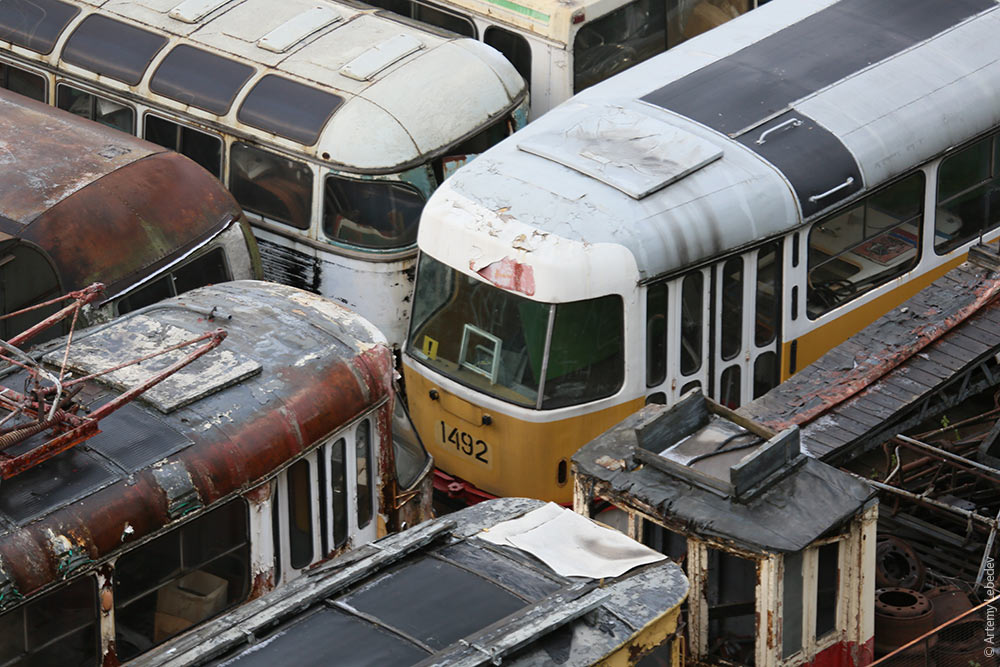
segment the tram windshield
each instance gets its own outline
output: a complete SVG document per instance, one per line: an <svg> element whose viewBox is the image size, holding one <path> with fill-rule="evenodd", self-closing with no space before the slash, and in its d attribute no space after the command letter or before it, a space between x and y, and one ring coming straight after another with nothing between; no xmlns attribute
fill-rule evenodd
<svg viewBox="0 0 1000 667"><path fill-rule="evenodd" d="M549 409L578 404L609 396L620 388L624 379L623 302L617 294L562 304L548 304L521 297L461 273L422 253L419 261L408 347L408 353L428 366L465 385L505 401L532 408Z"/></svg>

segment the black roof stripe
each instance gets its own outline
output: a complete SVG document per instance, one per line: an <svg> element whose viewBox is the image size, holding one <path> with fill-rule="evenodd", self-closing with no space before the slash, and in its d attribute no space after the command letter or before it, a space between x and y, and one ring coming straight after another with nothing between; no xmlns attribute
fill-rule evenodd
<svg viewBox="0 0 1000 667"><path fill-rule="evenodd" d="M737 133L788 107L791 103L931 37L984 10L996 7L994 0L843 0L647 95L643 101L678 113L724 133Z"/></svg>

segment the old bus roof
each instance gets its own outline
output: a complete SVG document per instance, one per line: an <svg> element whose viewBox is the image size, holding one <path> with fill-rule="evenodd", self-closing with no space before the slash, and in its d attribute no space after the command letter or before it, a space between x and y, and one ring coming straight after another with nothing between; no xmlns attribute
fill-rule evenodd
<svg viewBox="0 0 1000 667"><path fill-rule="evenodd" d="M543 542L559 526L578 526L577 532L559 531L571 539L547 543L549 555L563 550L612 558L627 548L631 553L652 551L624 537L597 527L565 508L523 498L498 498L469 507L358 548L339 562L320 566L305 576L142 656L145 664L158 667L212 664L223 655L225 664L249 667L276 664L318 665L322 664L395 666L421 664L486 664L492 654L505 665L595 665L625 646L638 652L654 646L652 624L669 622L668 612L677 608L688 594L689 584L680 567L666 558L604 579L562 576L522 548L527 539L496 546L480 538L531 512L557 517L530 531ZM619 545L602 554L600 548L609 546L607 534Z"/></svg>
<svg viewBox="0 0 1000 667"><path fill-rule="evenodd" d="M119 318L110 324L75 333L70 365L85 368L103 356L121 361L142 355L147 340L169 340L222 328L229 334L219 347L160 385L159 395L150 396L166 413L141 397L100 421L101 432L86 442L0 484L0 578L6 576L23 596L62 578L61 564L50 548L52 536L64 536L74 548L96 561L122 545L122 526L132 525L135 541L180 518L189 507L180 501L192 498L199 509L250 487L390 395L391 357L383 336L365 320L325 299L290 287L257 281L237 281L197 289ZM87 383L83 391L84 401L101 403L120 392L103 384ZM42 347L61 361L60 339ZM131 385L146 375L115 375L115 380ZM6 451L15 455L39 441L32 439ZM17 374L3 383L17 387Z"/></svg>
<svg viewBox="0 0 1000 667"><path fill-rule="evenodd" d="M242 213L235 201L219 182L192 161L164 148L10 92L0 88L0 204L0 230L33 243L45 251L57 269L63 290L77 290L97 281L105 283L111 296L118 287L137 283L164 264L165 252L186 249L215 233Z"/></svg>
<svg viewBox="0 0 1000 667"><path fill-rule="evenodd" d="M472 272L507 256L534 264L536 298L564 300L575 286L560 277L571 252L582 255L608 251L608 259L635 265L635 280L666 274L743 245L792 230L808 219L845 202L861 185L876 186L943 151L1000 123L996 92L1000 87L1000 9L993 0L960 0L946 5L928 0L776 0L584 91L463 168L433 195L422 215L436 224L422 226L418 243L431 255ZM704 159L642 171L649 152L666 162L708 148L723 154L716 160ZM476 235L474 258L455 239L462 234ZM656 147L656 143L674 135L670 153ZM877 29L854 38L869 23ZM892 14L905 16L907 21L888 21ZM651 186L642 179L663 178ZM697 95L699 106L686 103Z"/></svg>
<svg viewBox="0 0 1000 667"><path fill-rule="evenodd" d="M415 27L352 4L327 0L243 0L222 3L143 0L103 0L78 4L81 11L67 25L49 53L30 54L32 58L55 63L61 56L61 68L72 73L76 68L104 75L101 82L129 97L137 93L197 119L240 127L239 134L281 145L351 169L378 170L419 163L501 115L523 96L525 85L512 66L495 50L477 41ZM22 7L28 0L10 0L6 14L0 4L0 36L13 42L21 54L36 32L45 29L47 17L25 29ZM229 87L225 99L217 99L216 86L201 86L206 78ZM286 85L275 87L274 75L279 75ZM322 113L303 113L317 108L318 97ZM62 8L63 0L44 0Z"/></svg>

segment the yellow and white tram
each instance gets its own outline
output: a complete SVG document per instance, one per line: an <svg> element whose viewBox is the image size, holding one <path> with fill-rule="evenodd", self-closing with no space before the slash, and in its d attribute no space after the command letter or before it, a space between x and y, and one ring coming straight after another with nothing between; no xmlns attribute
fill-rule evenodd
<svg viewBox="0 0 1000 667"><path fill-rule="evenodd" d="M730 407L748 401L808 364L962 260L971 244L997 239L1000 225L1000 6L993 0L777 0L582 92L462 169L432 196L424 210L418 240L421 255L404 364L409 405L417 427L444 474L438 481L455 494L520 495L568 502L568 461L573 451L646 402L671 403L694 385Z"/></svg>

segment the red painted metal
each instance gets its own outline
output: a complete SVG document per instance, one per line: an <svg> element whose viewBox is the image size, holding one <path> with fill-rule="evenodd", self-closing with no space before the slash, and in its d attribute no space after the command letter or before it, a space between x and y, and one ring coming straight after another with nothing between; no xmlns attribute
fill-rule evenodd
<svg viewBox="0 0 1000 667"><path fill-rule="evenodd" d="M874 639L870 638L862 644L846 641L836 643L819 652L811 662L805 663L813 667L863 667L872 664L874 653Z"/></svg>

